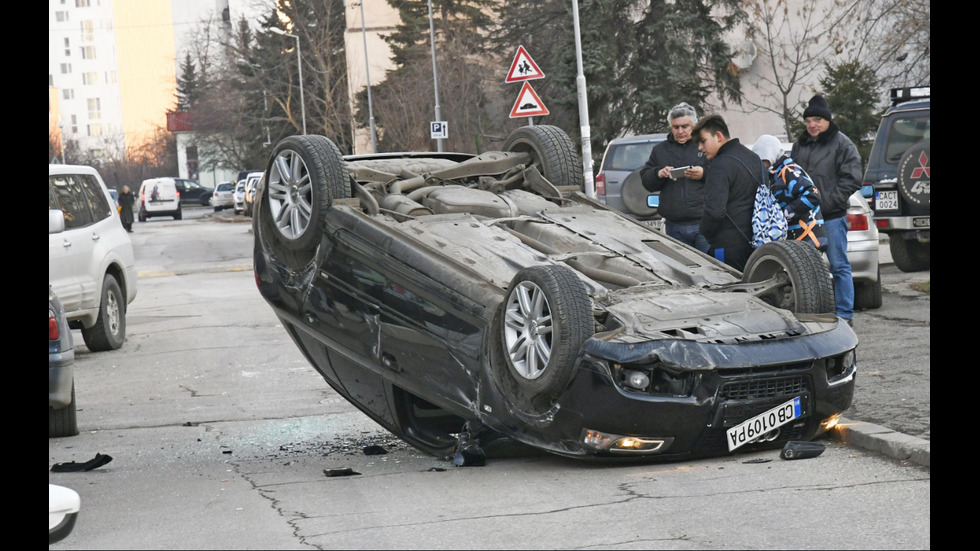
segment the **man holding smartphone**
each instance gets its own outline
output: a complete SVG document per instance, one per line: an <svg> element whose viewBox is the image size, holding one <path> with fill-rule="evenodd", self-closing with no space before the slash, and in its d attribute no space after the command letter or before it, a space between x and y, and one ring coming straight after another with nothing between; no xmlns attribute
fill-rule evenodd
<svg viewBox="0 0 980 551"><path fill-rule="evenodd" d="M704 170L707 160L692 137L693 129L698 120L694 108L683 102L670 109L667 119L671 131L666 140L654 147L647 162L640 170L642 184L647 191L660 193L659 213L665 220L665 231L667 235L705 252L709 249L708 241L699 231L704 202ZM686 167L681 174L670 172L676 168Z"/></svg>

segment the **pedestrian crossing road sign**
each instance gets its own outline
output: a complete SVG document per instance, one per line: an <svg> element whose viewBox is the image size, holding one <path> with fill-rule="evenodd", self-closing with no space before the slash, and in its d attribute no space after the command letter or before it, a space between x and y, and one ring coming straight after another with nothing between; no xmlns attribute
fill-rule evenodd
<svg viewBox="0 0 980 551"><path fill-rule="evenodd" d="M511 111L510 118L547 115L549 112L531 86L529 82L525 82Z"/></svg>
<svg viewBox="0 0 980 551"><path fill-rule="evenodd" d="M544 78L544 74L530 56L522 44L519 47L505 81L506 83Z"/></svg>

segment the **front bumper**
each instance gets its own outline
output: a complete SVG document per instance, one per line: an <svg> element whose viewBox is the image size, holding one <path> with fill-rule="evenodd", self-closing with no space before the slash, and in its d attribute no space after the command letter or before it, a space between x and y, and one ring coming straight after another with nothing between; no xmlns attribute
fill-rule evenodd
<svg viewBox="0 0 980 551"><path fill-rule="evenodd" d="M857 337L843 323L828 332L789 339L784 343L758 343L719 345L677 341L659 349L654 342L647 348L607 343L592 339L567 389L553 410L553 422L539 435L543 441L551 441L551 451L565 455L617 456L616 452L593 449L582 443L587 431L664 441L662 445L645 453L629 452L628 457L675 459L724 455L729 453L726 430L795 397L801 397L803 415L757 442L740 447L739 451L782 446L787 440L809 440L826 430L822 422L847 410L853 398L856 363L843 372L835 373L827 363L857 347ZM655 363L669 367L680 358L706 367L697 369L669 368L682 382L655 392L631 390L618 381L618 370Z"/></svg>

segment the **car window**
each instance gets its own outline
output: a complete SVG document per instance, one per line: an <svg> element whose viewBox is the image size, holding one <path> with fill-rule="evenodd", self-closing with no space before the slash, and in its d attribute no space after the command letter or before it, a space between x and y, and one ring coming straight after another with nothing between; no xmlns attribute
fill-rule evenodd
<svg viewBox="0 0 980 551"><path fill-rule="evenodd" d="M94 220L91 210L80 180L73 175L51 175L49 179L49 209L59 209L64 212L65 224L66 229L73 229L82 228L92 224Z"/></svg>
<svg viewBox="0 0 980 551"><path fill-rule="evenodd" d="M887 133L886 156L887 161L891 163L897 163L909 148L921 141L930 139L930 116L900 116L893 118L891 131Z"/></svg>
<svg viewBox="0 0 980 551"><path fill-rule="evenodd" d="M642 167L649 158L651 151L657 142L645 142L647 143L625 144L621 144L611 147L603 170L611 170L632 171Z"/></svg>
<svg viewBox="0 0 980 551"><path fill-rule="evenodd" d="M218 192L219 191L233 191L233 184L229 183L220 183L217 187Z"/></svg>
<svg viewBox="0 0 980 551"><path fill-rule="evenodd" d="M93 222L98 222L111 216L112 209L109 204L102 187L98 180L92 174L82 174L78 175L85 193L93 218Z"/></svg>
<svg viewBox="0 0 980 551"><path fill-rule="evenodd" d="M196 182L192 180L178 180L178 182L181 182L187 190L194 190L202 187Z"/></svg>

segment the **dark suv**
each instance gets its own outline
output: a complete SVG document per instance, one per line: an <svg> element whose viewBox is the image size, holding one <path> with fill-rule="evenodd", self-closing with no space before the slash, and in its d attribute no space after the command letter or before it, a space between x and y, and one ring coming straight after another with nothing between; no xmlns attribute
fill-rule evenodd
<svg viewBox="0 0 980 551"><path fill-rule="evenodd" d="M898 88L891 90L892 105L884 114L875 138L864 179L865 188L870 185L873 193L871 205L878 230L888 234L890 251L896 266L902 271L909 272L929 270L930 264L930 87Z"/></svg>
<svg viewBox="0 0 980 551"><path fill-rule="evenodd" d="M194 180L179 178L174 178L174 182L183 203L194 203L203 206L210 206L213 192L213 188L203 186Z"/></svg>

